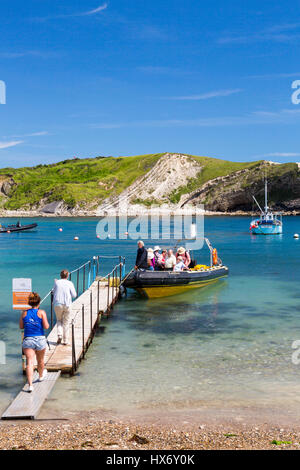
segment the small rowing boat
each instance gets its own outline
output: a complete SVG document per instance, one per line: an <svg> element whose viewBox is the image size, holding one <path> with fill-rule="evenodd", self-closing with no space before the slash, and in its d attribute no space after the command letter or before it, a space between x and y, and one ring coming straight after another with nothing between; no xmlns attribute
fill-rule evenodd
<svg viewBox="0 0 300 470"><path fill-rule="evenodd" d="M193 268L187 271L173 271L163 270L159 271L141 270L137 270L130 273L124 280L123 287L134 289L142 295L148 298L157 298L170 296L185 292L191 289L200 288L204 287L213 283L228 275L229 271L228 267L224 266L218 257L216 249L212 247L208 239L205 240L211 252L210 261L210 266L204 265L197 265Z"/></svg>
<svg viewBox="0 0 300 470"><path fill-rule="evenodd" d="M16 224L15 224L4 226L0 224L0 233L4 233L19 232L33 229L33 228L37 227L37 223L30 224L24 225L20 225L22 224L18 223Z"/></svg>

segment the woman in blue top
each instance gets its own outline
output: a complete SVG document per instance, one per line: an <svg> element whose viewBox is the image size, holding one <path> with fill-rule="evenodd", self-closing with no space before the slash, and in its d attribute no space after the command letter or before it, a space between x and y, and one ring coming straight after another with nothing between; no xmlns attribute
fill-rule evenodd
<svg viewBox="0 0 300 470"><path fill-rule="evenodd" d="M37 360L39 376L39 381L41 381L47 376L47 371L44 367L44 358L47 344L44 330L49 328L46 312L39 309L40 301L41 301L40 296L36 293L31 293L28 302L32 308L22 312L19 323L21 329L24 329L24 337L22 346L26 359L26 373L29 386L28 392L33 392L33 386L32 382L33 378L34 363L35 355Z"/></svg>

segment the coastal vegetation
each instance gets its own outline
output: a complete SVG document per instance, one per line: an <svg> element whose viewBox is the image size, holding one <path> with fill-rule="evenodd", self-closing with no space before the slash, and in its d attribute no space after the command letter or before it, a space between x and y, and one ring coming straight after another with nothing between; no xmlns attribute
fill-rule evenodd
<svg viewBox="0 0 300 470"><path fill-rule="evenodd" d="M175 203L179 202L182 195L187 194L202 186L202 185L208 181L218 177L226 176L230 174L243 169L248 168L256 167L261 162L233 162L214 158L204 157L199 157L195 156L191 158L193 158L199 162L202 167L202 171L198 173L195 177L190 178L188 184L180 187L172 193L170 198L171 202Z"/></svg>
<svg viewBox="0 0 300 470"><path fill-rule="evenodd" d="M112 192L116 195L120 193L133 183L136 179L150 170L162 154L153 154L142 156L112 158L114 157L104 157L81 159L72 159L53 164L19 168L18 169L6 168L0 170L0 179L11 178L16 183L12 188L7 199L4 204L5 209L31 208L37 206L42 198L50 202L63 200L68 207L83 206L87 203L98 203L110 196Z"/></svg>
<svg viewBox="0 0 300 470"><path fill-rule="evenodd" d="M266 176L269 181L269 199L271 204L278 205L285 201L289 210L299 203L300 209L300 181L298 163L276 164L262 160L251 162L234 162L210 157L179 154L160 153L127 157L102 157L64 160L58 163L29 167L0 169L0 210L38 210L51 203L61 202L66 210L82 210L91 211L107 204L128 189L129 204L149 209L152 205L160 206L164 204L181 207L186 203L203 204L209 210L222 212L240 210L252 210L252 194L256 194L259 201L263 200L263 180Z"/></svg>

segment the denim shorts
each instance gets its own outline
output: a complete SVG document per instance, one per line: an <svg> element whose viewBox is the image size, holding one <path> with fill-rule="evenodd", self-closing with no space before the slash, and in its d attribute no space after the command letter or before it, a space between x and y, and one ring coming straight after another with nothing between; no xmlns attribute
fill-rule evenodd
<svg viewBox="0 0 300 470"><path fill-rule="evenodd" d="M46 339L45 336L37 336L33 337L28 337L24 338L23 343L22 345L23 349L31 349L39 351L45 349L47 345Z"/></svg>

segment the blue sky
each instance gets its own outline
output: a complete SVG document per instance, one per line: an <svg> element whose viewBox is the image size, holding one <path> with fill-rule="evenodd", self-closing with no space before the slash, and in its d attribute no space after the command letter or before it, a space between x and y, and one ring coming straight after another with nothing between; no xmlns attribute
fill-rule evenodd
<svg viewBox="0 0 300 470"><path fill-rule="evenodd" d="M0 32L0 79L6 83L6 104L0 104L0 167L28 165L53 162L68 158L103 155L133 155L168 151L211 156L240 161L264 158L278 162L300 161L299 127L300 121L300 106L291 103L292 82L300 78L300 2L278 2L266 0L238 1L154 0L150 1L134 0L2 0L0 4L1 25Z"/></svg>

